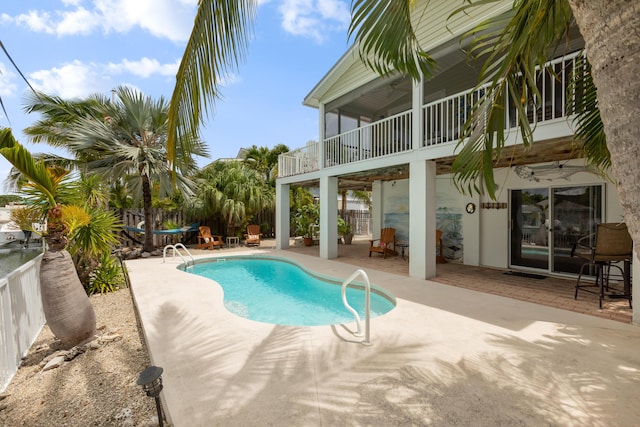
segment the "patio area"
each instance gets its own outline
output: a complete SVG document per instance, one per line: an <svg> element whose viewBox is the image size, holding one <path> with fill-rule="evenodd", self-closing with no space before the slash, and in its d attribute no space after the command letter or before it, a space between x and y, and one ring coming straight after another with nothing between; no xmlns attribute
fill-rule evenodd
<svg viewBox="0 0 640 427"><path fill-rule="evenodd" d="M355 260L360 259L372 282L394 294L398 304L391 312L371 320L371 346L362 345L344 330L355 325L299 327L259 323L232 314L223 307L223 291L214 281L176 269L179 260L145 259L127 261L133 294L152 364L163 367L163 405L174 427L241 425L246 426L283 425L295 426L428 425L617 426L637 425L640 413L636 400L640 374L640 327L502 296L443 284L442 280L468 282L507 283L505 289L527 281L492 270L474 269L469 270L448 264L439 266L439 282L410 278L406 273L406 261L394 257L383 261L380 257L369 259L366 242L340 248L341 252L353 252L353 261L344 253L336 261L318 258L316 247L277 251L266 242L258 249L244 247L197 252L196 258L227 257L235 255L264 255L286 257L315 272L335 277L346 277L353 273ZM385 268L405 269L405 273L381 271Z"/></svg>
<svg viewBox="0 0 640 427"><path fill-rule="evenodd" d="M463 265L458 263L437 264L437 277L430 279L432 281L472 290L501 296L609 319L626 323L632 323L632 311L626 299L603 299L603 308L599 309L597 295L585 292L579 292L577 301L574 297L576 279L547 276L543 279L538 279L507 274L508 270ZM378 253L368 257L368 239L354 239L351 245L338 245L338 257L336 261L366 269L374 269L404 276L409 276L409 263L398 256L384 258ZM288 251L319 257L319 246L291 246ZM263 247L273 247L273 241L265 241Z"/></svg>

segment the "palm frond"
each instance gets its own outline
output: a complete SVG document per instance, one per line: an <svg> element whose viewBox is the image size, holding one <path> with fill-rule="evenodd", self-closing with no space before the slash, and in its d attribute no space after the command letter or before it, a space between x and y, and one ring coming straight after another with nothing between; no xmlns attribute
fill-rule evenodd
<svg viewBox="0 0 640 427"><path fill-rule="evenodd" d="M575 116L573 123L575 127L574 140L574 147L582 153L591 165L603 174L604 170L609 169L611 165L610 153L606 144L606 138L597 100L597 89L593 82L589 63L583 54L576 58L575 68L579 71L573 74L569 90L567 112Z"/></svg>
<svg viewBox="0 0 640 427"><path fill-rule="evenodd" d="M573 21L573 16L567 0L517 0L512 13L491 18L480 24L464 36L472 39L470 56L484 63L480 73L478 89L483 91L483 95L465 125L464 134L459 143L460 151L452 167L455 185L463 192L481 192L485 189L491 198L496 198L493 171L495 161L500 158L505 142L505 110L508 106L515 110L516 123L524 146L529 147L533 141L533 130L527 116L529 105L539 105L541 99L536 80L541 71L535 67L543 63L559 48L559 40L567 40L569 27ZM461 13L479 4L474 2L459 9L454 13ZM487 0L479 3L489 3L494 0Z"/></svg>
<svg viewBox="0 0 640 427"><path fill-rule="evenodd" d="M214 0L200 0L193 29L183 55L176 78L176 83L171 99L168 117L168 141L167 148L169 161L174 162L177 150L182 150L184 158L189 156L192 141L199 138L199 127L203 118L209 113L219 95L219 88L231 71L237 68L247 49L255 13L256 1L252 0L226 1ZM178 141L184 136L188 136L180 146Z"/></svg>
<svg viewBox="0 0 640 427"><path fill-rule="evenodd" d="M68 172L61 168L56 167L52 168L47 167L43 160L36 161L32 156L30 152L15 140L9 128L0 129L0 153L28 180L28 184L43 193L51 207L56 205L56 193L59 183Z"/></svg>
<svg viewBox="0 0 640 427"><path fill-rule="evenodd" d="M360 57L367 66L382 76L387 76L394 72L398 72L409 75L415 80L419 79L421 74L427 77L431 75L436 65L435 61L422 49L415 33L415 29L411 19L414 2L406 0L383 0L379 1L363 0L353 0L351 9L352 19L348 32L349 36L353 38L359 50Z"/></svg>

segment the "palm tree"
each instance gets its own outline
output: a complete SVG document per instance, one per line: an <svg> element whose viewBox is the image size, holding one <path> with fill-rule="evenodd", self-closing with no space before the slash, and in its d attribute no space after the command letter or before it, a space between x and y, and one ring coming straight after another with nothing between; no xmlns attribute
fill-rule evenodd
<svg viewBox="0 0 640 427"><path fill-rule="evenodd" d="M243 227L251 220L254 215L264 209L273 207L275 203L275 193L273 188L263 181L256 171L247 167L241 162L215 162L198 173L196 177L198 184L196 195L192 200L189 210L200 217L222 216L227 224L227 234L232 236L236 227Z"/></svg>
<svg viewBox="0 0 640 427"><path fill-rule="evenodd" d="M290 151L286 145L282 144L278 144L274 148L270 149L267 147L258 147L254 145L248 149L244 159L244 163L251 168L256 170L268 184L275 185L275 180L277 173L278 155Z"/></svg>
<svg viewBox="0 0 640 427"><path fill-rule="evenodd" d="M167 148L167 126L169 106L163 97L156 101L131 88L121 86L113 91L115 98L113 102L94 94L86 100L68 101L40 94L32 98L27 110L41 113L45 117L24 131L38 142L45 140L59 146L63 146L71 151L84 169L100 176L110 178L112 182L125 183L142 202L144 214L144 237L143 250L148 251L155 249L153 243L152 197L153 183L157 183L160 197L172 195L175 188L187 196L191 196L193 183L185 177L198 170L192 155L207 156L206 146L199 140L189 142L185 136L178 140L178 150L174 158L174 165L178 170L175 180L171 177ZM182 150L182 142L189 146L189 150Z"/></svg>
<svg viewBox="0 0 640 427"><path fill-rule="evenodd" d="M606 164L610 153L611 168L618 185L619 196L630 232L640 255L640 173L640 151L637 147L640 88L637 77L640 73L640 38L632 36L640 24L640 10L635 2L624 0L515 0L512 13L491 19L475 29L478 43L474 52L488 54L481 78L491 78L492 86L470 120L469 129L481 113L486 114L488 125L480 138L468 140L456 165L457 181L469 190L482 190L474 187L477 177L482 176L485 189L493 198L495 188L492 165L493 154L504 146L505 135L500 126L495 100L509 95L518 107L524 94L526 103L538 94L533 77L536 64L544 63L549 53L569 37L569 24L575 21L585 42L585 54L591 67L589 75L597 92L597 103L591 102L591 107L597 105L600 114L584 110L577 123L586 126L577 135L588 135L590 140L581 142L592 148L584 152L595 164ZM353 2L350 32L359 47L361 57L371 68L384 75L396 70L406 73L416 80L422 74L428 77L435 62L419 46L411 18L414 2L405 0L365 0ZM514 82L524 90L518 93L503 92L505 80ZM498 0L476 0L457 11L462 14L469 8ZM521 133L527 143L531 143L530 129L523 119ZM426 1L424 13L429 13L431 3ZM603 134L597 130L598 126L602 126Z"/></svg>
<svg viewBox="0 0 640 427"><path fill-rule="evenodd" d="M47 167L43 160L36 161L27 150L14 139L10 129L4 128L0 130L0 152L16 169L20 171L26 186L30 187L42 195L47 211L47 229L43 236L47 242L48 249L43 256L40 269L40 286L43 309L47 323L55 336L68 346L76 345L92 338L96 332L96 320L93 308L81 283L70 255L66 250L68 228L62 216L62 207L58 200L60 184L69 171L58 167Z"/></svg>
<svg viewBox="0 0 640 427"><path fill-rule="evenodd" d="M263 178L266 183L269 180L271 167L269 160L270 151L268 147L258 147L254 144L252 147L248 148L245 157L243 161L247 166L257 171L259 175Z"/></svg>

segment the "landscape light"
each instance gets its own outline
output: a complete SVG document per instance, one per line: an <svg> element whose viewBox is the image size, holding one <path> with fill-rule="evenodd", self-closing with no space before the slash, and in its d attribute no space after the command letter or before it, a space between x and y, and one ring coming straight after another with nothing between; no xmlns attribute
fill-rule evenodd
<svg viewBox="0 0 640 427"><path fill-rule="evenodd" d="M141 385L147 396L155 398L156 407L158 415L159 426L163 427L163 419L159 396L159 395L163 388L161 375L163 371L163 368L154 366L150 366L141 373L136 384Z"/></svg>

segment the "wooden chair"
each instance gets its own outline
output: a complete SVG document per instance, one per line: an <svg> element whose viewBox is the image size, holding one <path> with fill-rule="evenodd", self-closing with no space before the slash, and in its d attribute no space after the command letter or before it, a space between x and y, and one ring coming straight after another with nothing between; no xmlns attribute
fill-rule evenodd
<svg viewBox="0 0 640 427"><path fill-rule="evenodd" d="M447 263L446 259L444 258L443 245L442 236L443 232L442 231L437 229L436 232L436 244L439 251L436 257L436 263L439 264Z"/></svg>
<svg viewBox="0 0 640 427"><path fill-rule="evenodd" d="M198 242L197 249L213 249L216 247L221 248L225 245L222 239L222 236L216 235L212 235L209 226L200 226L199 229Z"/></svg>
<svg viewBox="0 0 640 427"><path fill-rule="evenodd" d="M255 245L259 246L261 241L262 233L260 233L260 226L255 224L247 225L247 233L244 235L247 246L251 245Z"/></svg>
<svg viewBox="0 0 640 427"><path fill-rule="evenodd" d="M383 228L380 235L380 239L370 240L369 257L371 257L372 252L381 253L386 260L386 255L397 255L396 249L396 245L395 228Z"/></svg>
<svg viewBox="0 0 640 427"><path fill-rule="evenodd" d="M572 247L571 256L576 256L586 261L580 269L575 289L574 299L577 299L579 289L585 291L599 295L599 307L602 308L602 301L605 296L605 289L609 291L610 268L615 268L619 270L624 282L624 294L610 294L609 297L618 297L628 299L631 308L631 287L629 269L633 251L633 242L625 223L602 223L597 225L595 236L595 244L590 244L593 240L593 235L583 237ZM588 266L595 267L595 284L580 284L584 270ZM624 269L613 263L624 262ZM589 288L594 286L597 290L589 290Z"/></svg>

